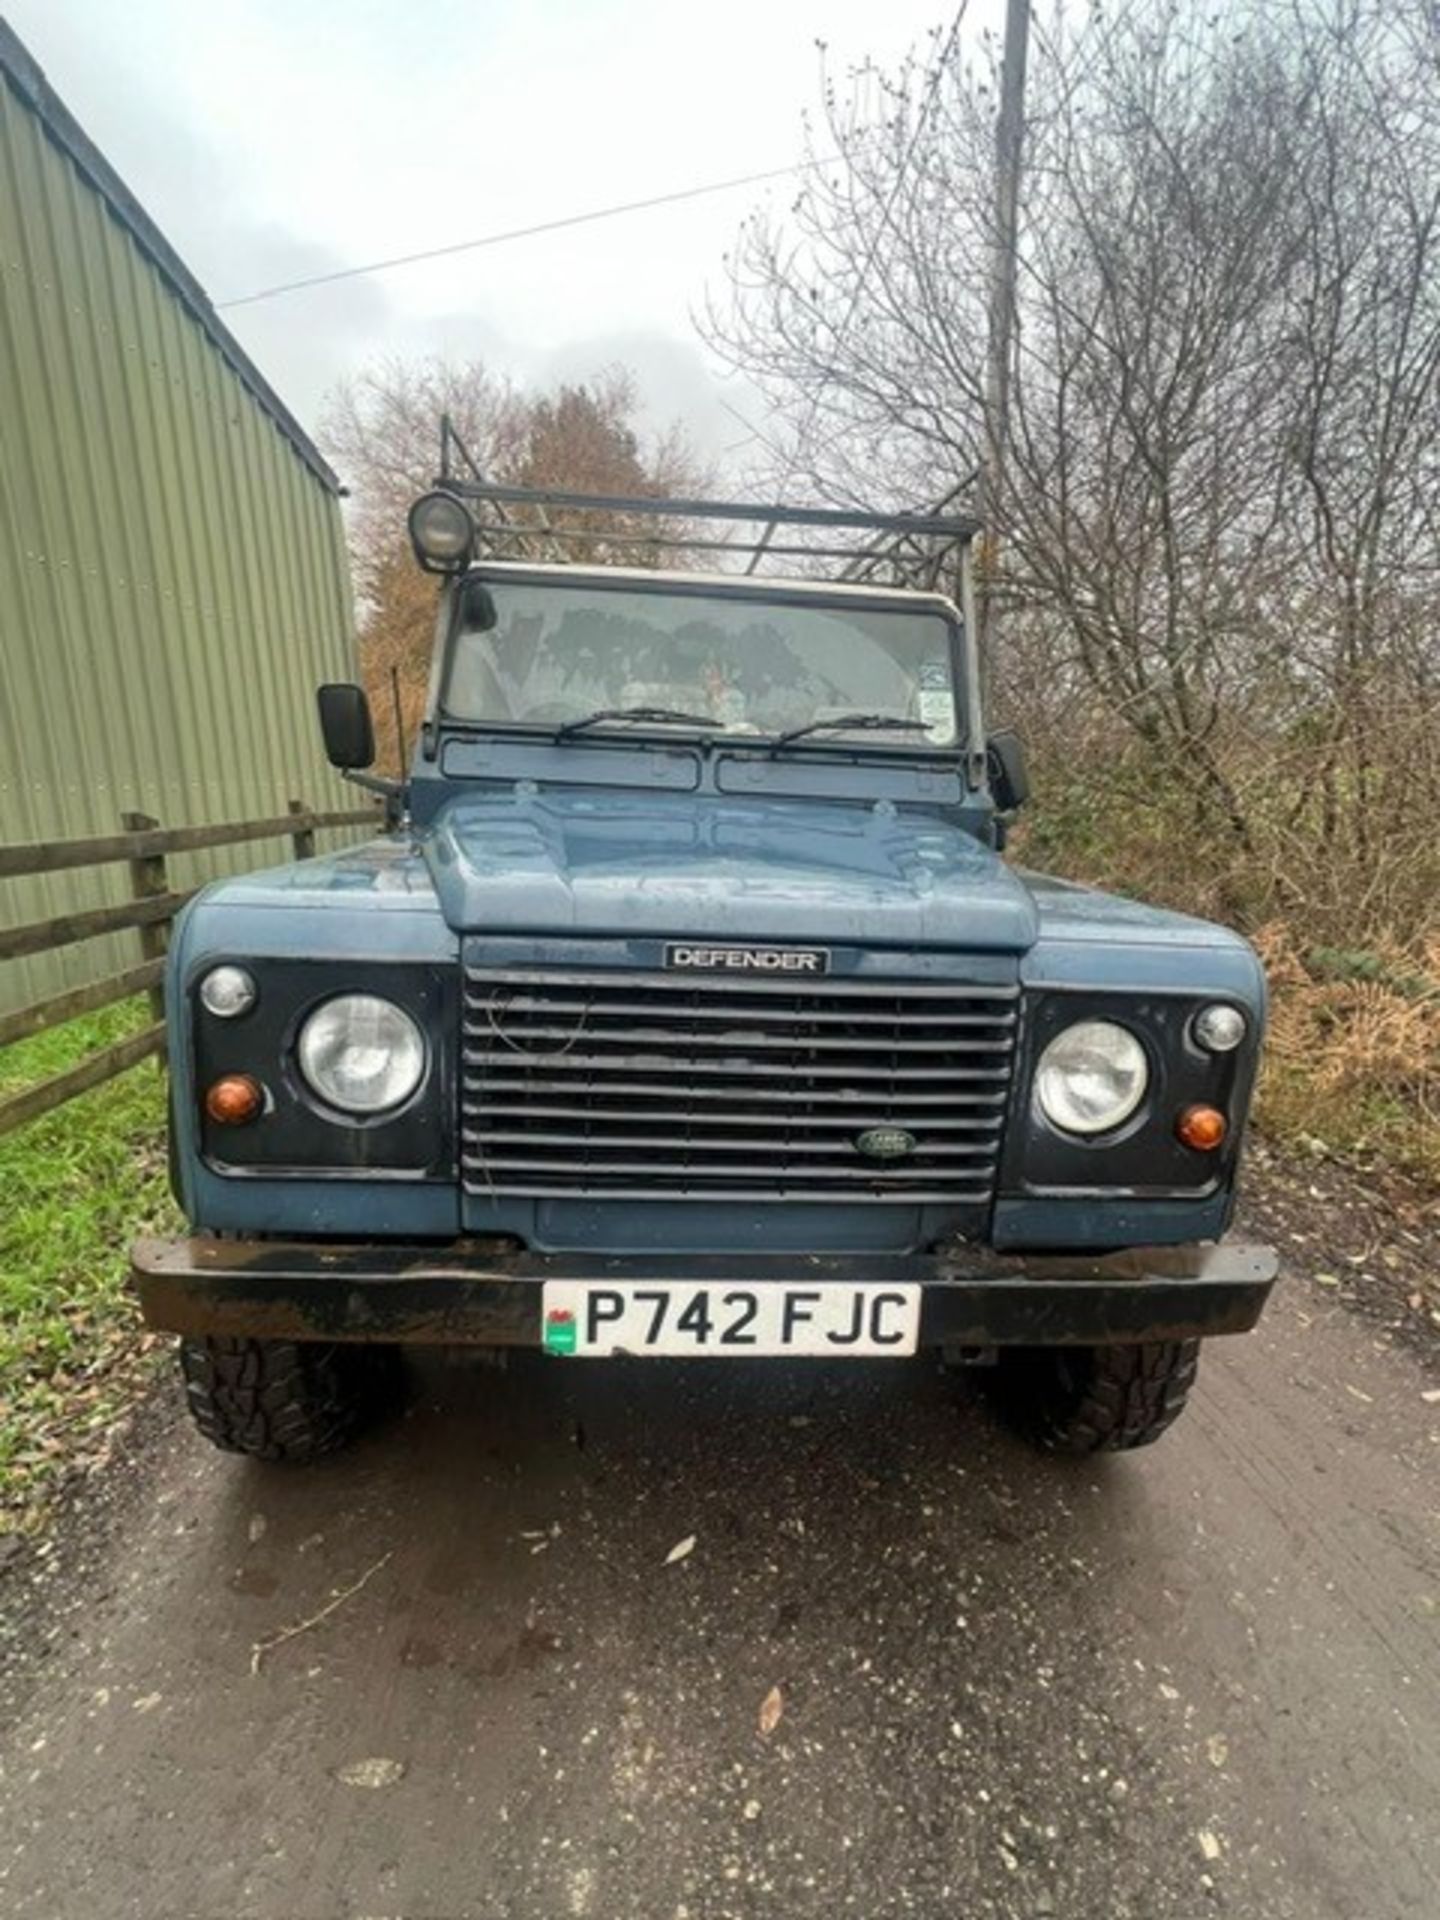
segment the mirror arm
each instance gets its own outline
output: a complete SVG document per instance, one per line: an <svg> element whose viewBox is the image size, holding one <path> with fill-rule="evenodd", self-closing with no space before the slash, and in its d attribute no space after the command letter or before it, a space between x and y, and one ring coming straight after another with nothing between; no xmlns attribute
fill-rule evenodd
<svg viewBox="0 0 1440 1920"><path fill-rule="evenodd" d="M399 780L354 769L339 769L342 778L366 790L390 799L401 800L405 794L405 783Z"/></svg>
<svg viewBox="0 0 1440 1920"><path fill-rule="evenodd" d="M384 813L386 830L393 831L402 828L408 820L408 797L407 784L403 781L354 769L340 769L341 777L364 790L382 796L385 802Z"/></svg>

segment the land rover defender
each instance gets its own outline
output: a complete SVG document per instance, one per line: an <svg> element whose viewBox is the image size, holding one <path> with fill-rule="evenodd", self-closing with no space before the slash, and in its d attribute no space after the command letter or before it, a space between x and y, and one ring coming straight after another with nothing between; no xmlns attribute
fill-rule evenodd
<svg viewBox="0 0 1440 1920"><path fill-rule="evenodd" d="M339 1444L384 1397L405 1343L532 1346L571 1363L610 1355L908 1357L984 1365L1002 1404L1044 1444L1082 1452L1151 1442L1184 1405L1201 1339L1253 1326L1276 1272L1271 1251L1226 1239L1265 1012L1264 976L1246 941L1221 927L1009 866L1000 853L1027 784L1018 741L983 729L970 574L972 526L951 511L912 515L693 501L616 500L491 486L465 469L447 432L440 479L410 514L415 556L440 582L434 663L423 725L403 784L376 776L370 711L358 686L321 689L321 724L330 761L384 795L391 827L371 844L208 887L180 917L167 965L174 1178L191 1234L137 1244L132 1266L147 1323L174 1332L194 1420L215 1445L262 1457L307 1458Z"/></svg>

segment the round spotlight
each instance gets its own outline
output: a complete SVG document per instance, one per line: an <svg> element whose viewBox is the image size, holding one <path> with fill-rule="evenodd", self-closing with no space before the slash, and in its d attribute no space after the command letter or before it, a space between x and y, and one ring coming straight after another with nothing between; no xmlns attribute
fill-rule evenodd
<svg viewBox="0 0 1440 1920"><path fill-rule="evenodd" d="M1212 1003L1201 1008L1194 1017L1192 1024L1193 1037L1199 1046L1211 1053L1227 1053L1239 1047L1246 1035L1248 1028L1246 1017L1240 1009L1227 1003Z"/></svg>
<svg viewBox="0 0 1440 1920"><path fill-rule="evenodd" d="M475 524L463 501L455 495L442 489L422 495L409 510L409 532L418 560L428 570L446 572L462 570L472 556L475 540Z"/></svg>
<svg viewBox="0 0 1440 1920"><path fill-rule="evenodd" d="M244 1014L256 1003L257 991L253 978L243 967L222 964L205 975L199 986L199 998L207 1012L219 1019L232 1019Z"/></svg>

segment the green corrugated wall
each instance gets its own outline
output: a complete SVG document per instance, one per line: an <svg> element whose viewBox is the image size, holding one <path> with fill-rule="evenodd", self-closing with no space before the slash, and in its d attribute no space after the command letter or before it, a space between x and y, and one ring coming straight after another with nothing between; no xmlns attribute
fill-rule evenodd
<svg viewBox="0 0 1440 1920"><path fill-rule="evenodd" d="M319 748L312 691L320 680L353 677L353 621L339 504L321 462L247 383L216 321L207 328L123 217L52 134L34 104L0 72L0 823L0 843L116 832L123 810L140 809L171 825L280 813L292 796L326 807L354 805L359 797L330 774ZM134 934L0 966L0 1007L19 1004L134 961ZM126 871L112 867L0 884L0 921L21 922L125 897ZM279 860L285 845L264 843L174 866L180 885L220 869Z"/></svg>

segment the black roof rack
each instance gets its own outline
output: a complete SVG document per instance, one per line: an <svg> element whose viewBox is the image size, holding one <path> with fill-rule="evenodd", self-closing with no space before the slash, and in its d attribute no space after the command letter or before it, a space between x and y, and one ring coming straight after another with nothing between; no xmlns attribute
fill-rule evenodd
<svg viewBox="0 0 1440 1920"><path fill-rule="evenodd" d="M706 564L753 576L770 562L796 561L804 578L938 588L942 581L958 579L965 548L979 532L978 522L953 510L966 487L957 487L934 507L917 512L882 512L848 508L686 498L592 494L562 489L500 485L485 478L447 417L441 422L441 466L436 484L475 504L482 558L629 564L642 556L650 565L663 556L725 556Z"/></svg>

